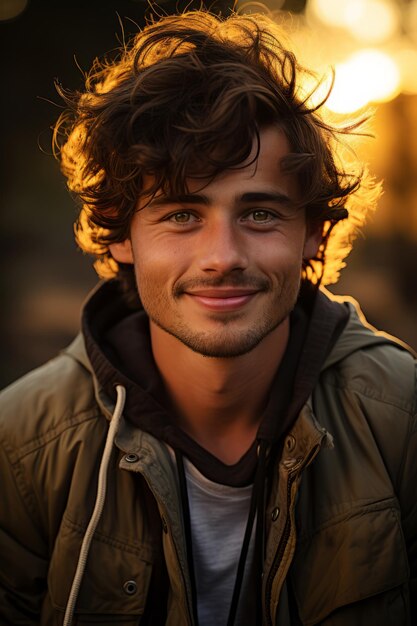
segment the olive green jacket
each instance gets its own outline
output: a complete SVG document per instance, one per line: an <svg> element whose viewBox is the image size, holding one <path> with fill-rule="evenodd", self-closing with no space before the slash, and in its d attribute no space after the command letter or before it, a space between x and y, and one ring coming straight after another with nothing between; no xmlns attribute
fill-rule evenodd
<svg viewBox="0 0 417 626"><path fill-rule="evenodd" d="M414 359L406 350L363 325L353 306L349 322L327 360L314 393L287 436L281 460L274 470L274 480L266 511L267 541L263 580L264 625L285 626L292 624L335 626L410 626L417 623L417 478L416 377ZM94 507L100 462L114 406L100 392L80 337L62 354L5 390L0 401L1 484L0 519L0 626L27 624L62 625L82 541ZM170 579L167 626L191 626L190 587L177 482L166 447L122 418L109 463L104 508L92 540L75 607L74 625L115 623L127 626L149 623L143 615L155 561L162 550Z"/></svg>

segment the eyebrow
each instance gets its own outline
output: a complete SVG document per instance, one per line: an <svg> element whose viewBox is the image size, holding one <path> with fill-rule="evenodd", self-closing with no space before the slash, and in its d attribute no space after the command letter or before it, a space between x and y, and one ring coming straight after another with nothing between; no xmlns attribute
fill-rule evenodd
<svg viewBox="0 0 417 626"><path fill-rule="evenodd" d="M177 195L160 195L152 199L146 206L150 208L157 208L169 204L181 203L182 204L192 204L194 203L208 205L210 204L210 200L207 196L200 194L181 194ZM280 192L248 192L237 198L237 200L242 203L265 202L272 202L284 204L293 204L293 200L285 194Z"/></svg>
<svg viewBox="0 0 417 626"><path fill-rule="evenodd" d="M177 195L160 195L153 198L148 204L147 202L147 207L152 208L157 208L163 206L167 204L174 204L178 203L185 204L189 204L196 203L208 205L210 203L209 198L205 196L200 194L181 194Z"/></svg>
<svg viewBox="0 0 417 626"><path fill-rule="evenodd" d="M274 202L292 204L293 202L291 198L285 194L280 192L249 192L244 194L240 198L240 200L245 203L248 202Z"/></svg>

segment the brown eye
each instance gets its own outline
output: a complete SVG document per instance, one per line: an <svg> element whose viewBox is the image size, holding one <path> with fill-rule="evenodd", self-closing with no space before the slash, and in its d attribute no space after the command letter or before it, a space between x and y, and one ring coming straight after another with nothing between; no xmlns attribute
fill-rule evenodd
<svg viewBox="0 0 417 626"><path fill-rule="evenodd" d="M255 210L257 211L253 211L252 216L253 214L253 220L257 222L261 222L266 221L270 218L270 215L268 211L262 210Z"/></svg>
<svg viewBox="0 0 417 626"><path fill-rule="evenodd" d="M171 218L174 222L183 224L189 222L191 217L190 213L184 212L180 212L171 216Z"/></svg>

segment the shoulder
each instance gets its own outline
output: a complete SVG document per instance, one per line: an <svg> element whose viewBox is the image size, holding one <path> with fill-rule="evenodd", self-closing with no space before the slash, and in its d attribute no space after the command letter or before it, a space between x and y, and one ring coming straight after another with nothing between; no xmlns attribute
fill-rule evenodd
<svg viewBox="0 0 417 626"><path fill-rule="evenodd" d="M48 559L48 545L58 534L64 513L71 503L72 511L79 510L81 517L86 507L90 505L91 477L97 473L97 460L100 456L107 430L106 420L95 400L93 380L90 372L80 361L66 351L39 368L31 372L4 390L0 395L0 473L2 481L2 496L6 506L0 508L1 550L10 557L18 548L29 563L28 552L43 556L45 563ZM39 567L39 558L33 567Z"/></svg>
<svg viewBox="0 0 417 626"><path fill-rule="evenodd" d="M65 352L21 378L0 393L0 441L9 450L22 451L26 447L41 446L49 440L57 437L63 432L95 418L100 412L94 396L94 387L91 373L78 361Z"/></svg>
<svg viewBox="0 0 417 626"><path fill-rule="evenodd" d="M350 313L349 321L334 347L326 362L323 374L328 383L374 401L389 405L410 414L416 414L417 364L415 355L409 347L398 339L384 332L377 330L368 323L356 302L351 299L349 303Z"/></svg>
<svg viewBox="0 0 417 626"><path fill-rule="evenodd" d="M412 351L400 341L369 326L356 308L352 306L350 319L328 359L327 366L322 373L317 405L325 409L323 416L331 433L344 442L346 432L353 433L356 441L360 440L364 450L376 449L383 459L393 484L397 484L403 472L405 459L417 456L417 363ZM410 472L415 482L417 467Z"/></svg>
<svg viewBox="0 0 417 626"><path fill-rule="evenodd" d="M342 386L360 395L398 408L410 413L416 412L416 362L412 355L400 347L393 344L383 344L366 347L355 352L347 357L338 364L335 380Z"/></svg>

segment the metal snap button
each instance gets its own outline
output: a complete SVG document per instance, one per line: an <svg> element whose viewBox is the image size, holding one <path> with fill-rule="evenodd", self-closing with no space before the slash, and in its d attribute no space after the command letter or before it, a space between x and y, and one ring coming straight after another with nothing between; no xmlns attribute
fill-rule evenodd
<svg viewBox="0 0 417 626"><path fill-rule="evenodd" d="M135 581L133 580L129 580L124 583L123 588L124 592L128 595L132 595L136 593L137 589L137 585Z"/></svg>
<svg viewBox="0 0 417 626"><path fill-rule="evenodd" d="M130 453L125 456L125 461L129 463L133 463L137 462L139 458L138 455L131 453Z"/></svg>
<svg viewBox="0 0 417 626"><path fill-rule="evenodd" d="M275 507L272 511L271 515L272 521L276 521L278 519L280 512L280 511L279 507Z"/></svg>
<svg viewBox="0 0 417 626"><path fill-rule="evenodd" d="M290 435L286 438L285 444L287 451L291 452L292 451L294 450L296 444L296 440L294 436Z"/></svg>

